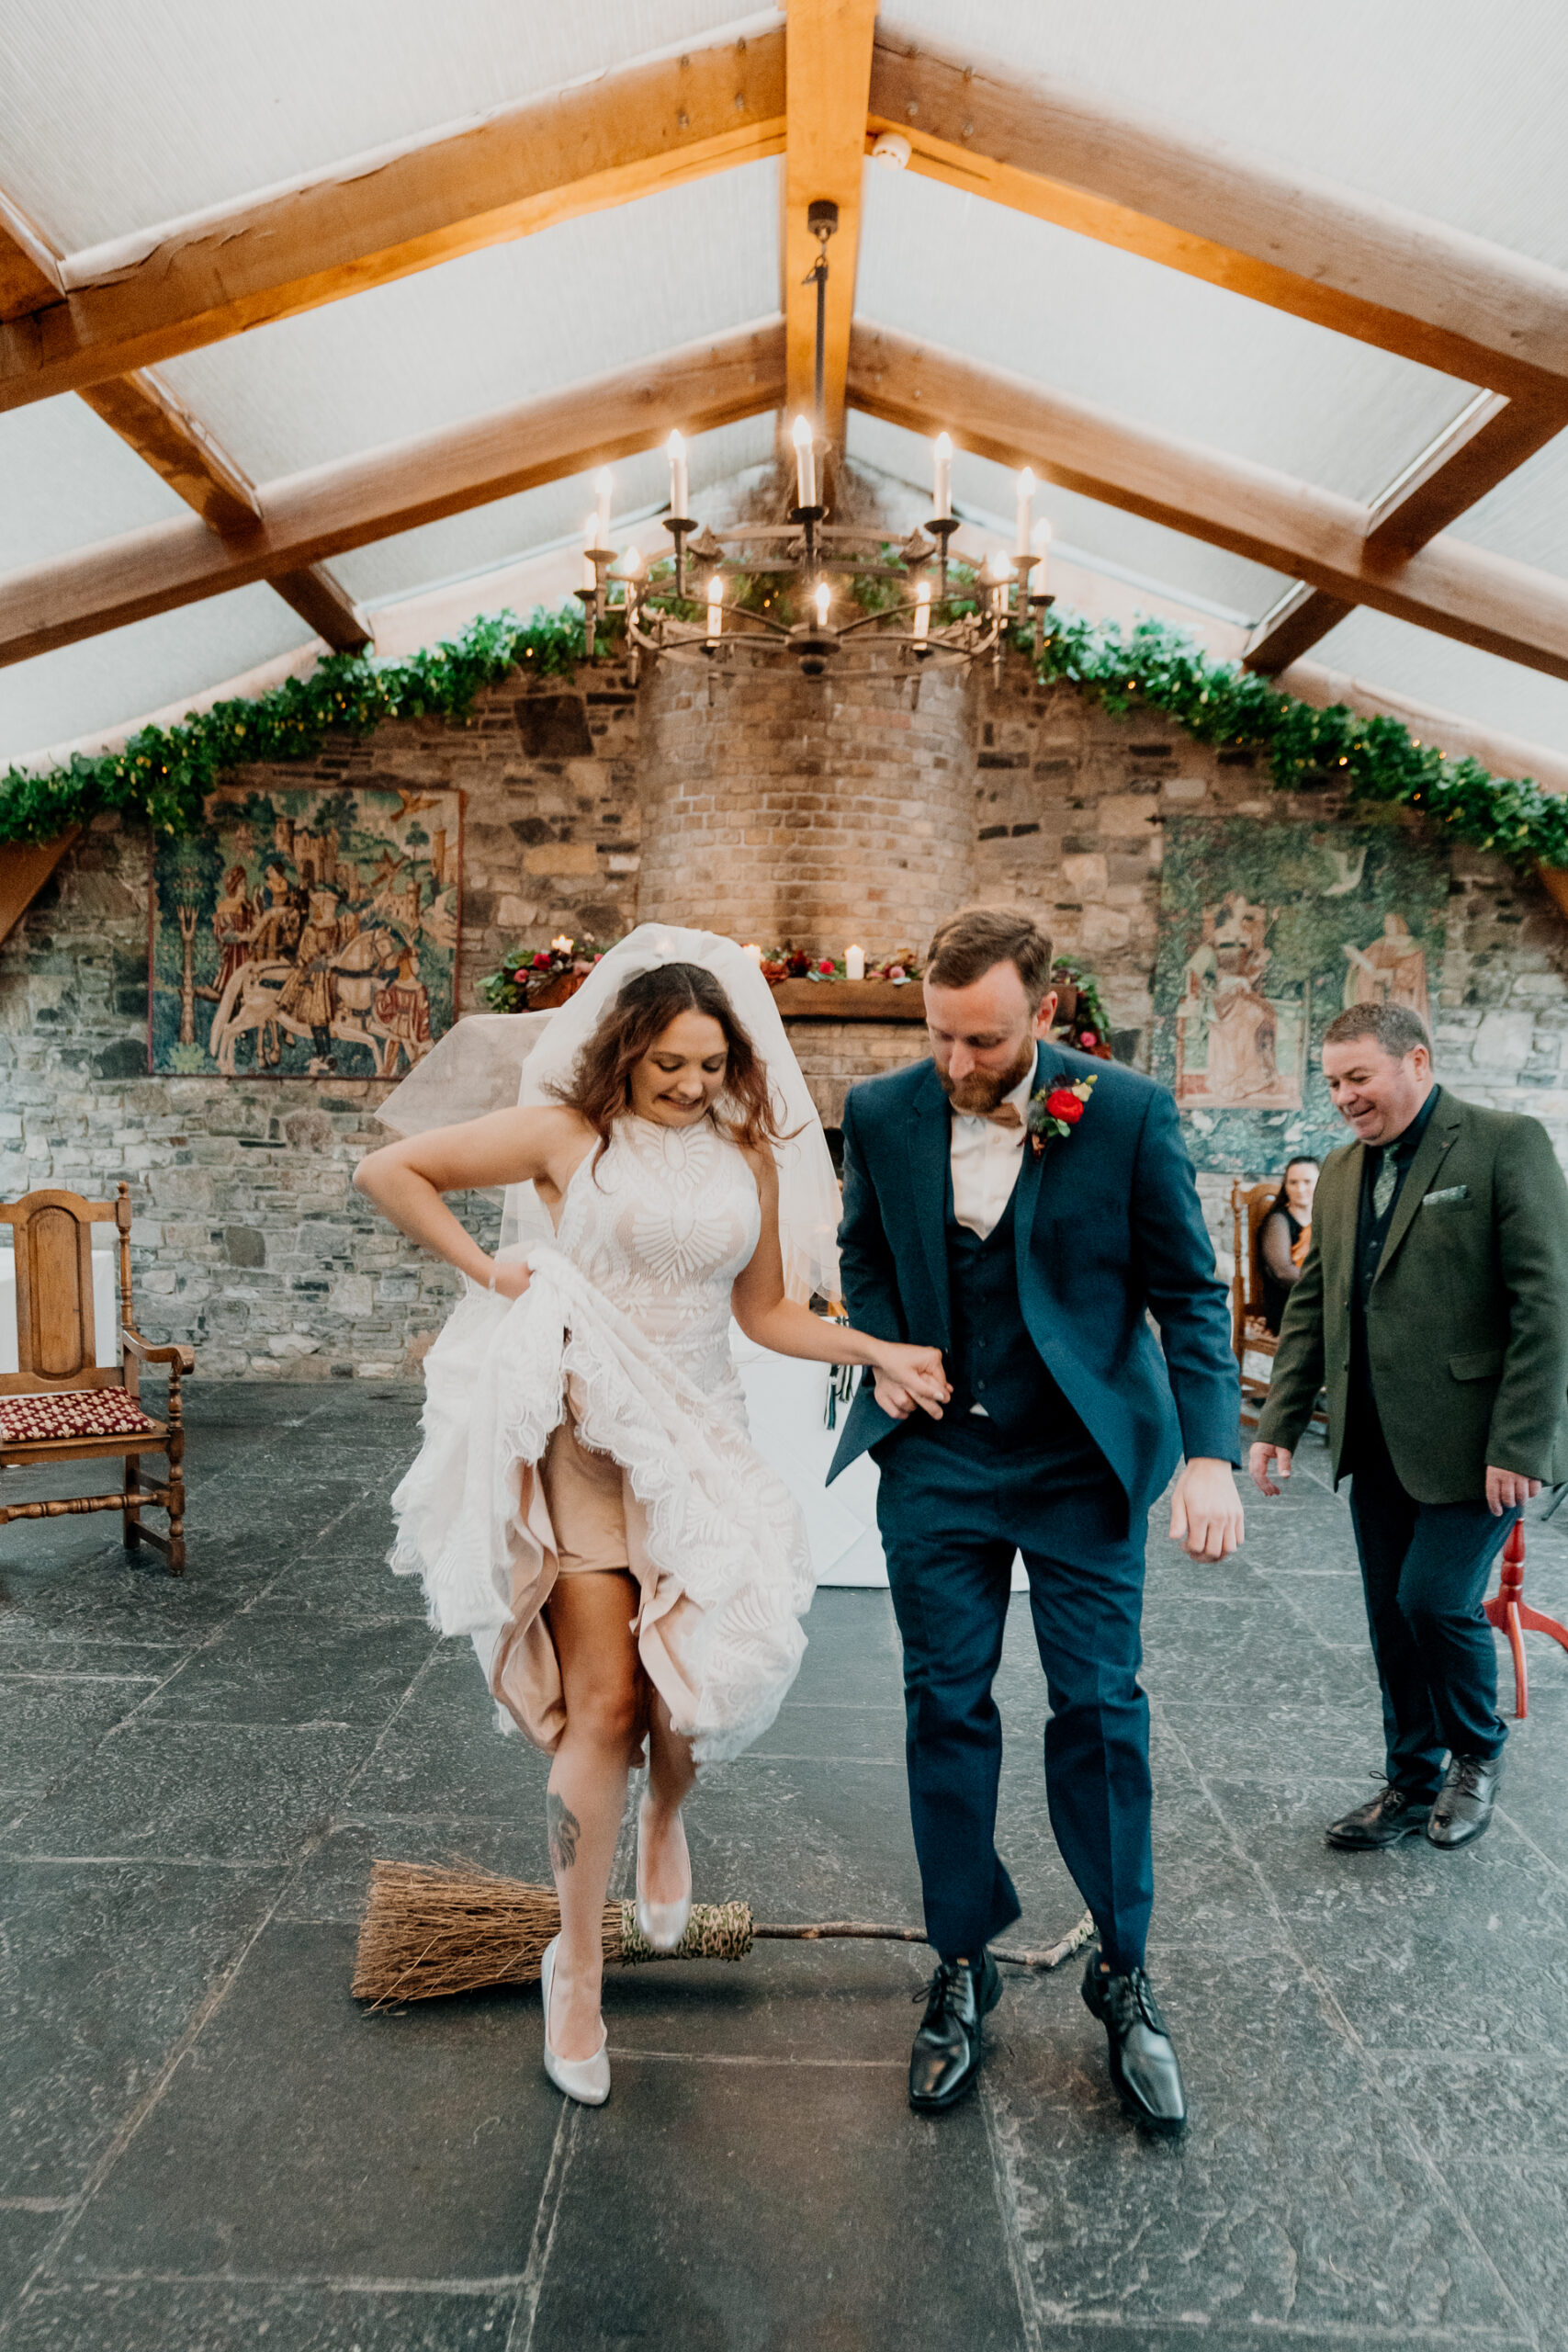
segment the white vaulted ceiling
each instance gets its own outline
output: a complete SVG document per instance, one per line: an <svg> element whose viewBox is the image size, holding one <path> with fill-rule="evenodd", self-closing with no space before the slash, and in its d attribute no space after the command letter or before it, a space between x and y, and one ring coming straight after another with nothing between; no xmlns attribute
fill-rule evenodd
<svg viewBox="0 0 1568 2352"><path fill-rule="evenodd" d="M260 10L233 0L0 0L0 193L77 287L128 268L172 222L378 162L475 118L703 44L820 37L827 0L740 17L729 0L271 0ZM1216 151L1226 145L1568 274L1568 10L1536 0L1323 0L1306 15L1279 0L1208 0L1198 12L1153 0L895 0L878 37L942 50L1019 85L1043 76ZM262 494L270 484L660 360L662 354L775 319L796 297L780 249L813 126L791 96L787 156L773 152L558 220L155 360L157 380ZM1066 398L1097 417L1367 506L1473 399L1474 383L941 179L863 164L854 318ZM112 726L305 645L310 627L259 581L0 666L0 761ZM189 506L72 390L0 409L0 573L28 577L124 536L189 525ZM1047 487L1039 503L1073 562L1147 593L1151 608L1224 621L1238 646L1291 586L1292 571L1073 488ZM1320 638L1312 660L1568 753L1568 676L1361 606ZM591 466L330 557L344 598L368 612L468 579L480 610L486 580L570 538L591 500ZM1568 435L1560 434L1448 524L1453 540L1558 582L1568 577ZM758 413L693 438L693 492L710 495L773 450L778 401L759 394ZM856 408L852 385L847 454L918 497L930 481L924 436ZM960 511L1005 526L1012 498L1006 467L960 448L953 482ZM615 461L617 517L648 514L663 498L662 419L645 453Z"/></svg>

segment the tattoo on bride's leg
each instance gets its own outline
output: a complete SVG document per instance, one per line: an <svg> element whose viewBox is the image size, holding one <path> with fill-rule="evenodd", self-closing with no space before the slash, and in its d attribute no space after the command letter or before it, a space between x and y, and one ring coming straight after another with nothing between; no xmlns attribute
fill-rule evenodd
<svg viewBox="0 0 1568 2352"><path fill-rule="evenodd" d="M558 1793L551 1792L547 1794L547 1824L549 1851L553 1870L562 1872L574 1865L581 1829L580 1822Z"/></svg>

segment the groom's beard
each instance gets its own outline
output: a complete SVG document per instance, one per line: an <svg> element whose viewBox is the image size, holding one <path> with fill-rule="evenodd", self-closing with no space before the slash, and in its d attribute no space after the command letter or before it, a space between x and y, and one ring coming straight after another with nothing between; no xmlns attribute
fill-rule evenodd
<svg viewBox="0 0 1568 2352"><path fill-rule="evenodd" d="M999 1072L976 1070L956 1082L938 1069L939 1080L954 1110L964 1114L982 1116L996 1109L1034 1066L1036 1056L1034 1042L1031 1038L1011 1069Z"/></svg>

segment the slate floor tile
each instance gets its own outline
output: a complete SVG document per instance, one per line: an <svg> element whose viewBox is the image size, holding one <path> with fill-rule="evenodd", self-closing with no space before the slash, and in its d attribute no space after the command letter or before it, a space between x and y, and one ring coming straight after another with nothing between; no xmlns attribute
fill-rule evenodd
<svg viewBox="0 0 1568 2352"><path fill-rule="evenodd" d="M77 2284L51 2282L30 2301L7 2339L7 2352L503 2352L516 2297L507 2292L369 2291L349 2288L217 2282L111 2281Z"/></svg>
<svg viewBox="0 0 1568 2352"><path fill-rule="evenodd" d="M1517 2332L1517 2318L1487 2260L1434 2190L1430 2175L1352 2047L1335 2033L1301 1971L1287 1959L1231 1965L1223 1954L1171 1956L1160 1990L1179 2028L1191 2121L1180 2146L1145 2143L1117 2113L1105 2072L1103 2033L1077 2001L1061 2002L1049 1981L1013 2011L986 2076L1035 2295L1047 2324L1121 2323L1171 2330L1254 2324L1418 2341L1421 2330Z"/></svg>
<svg viewBox="0 0 1568 2352"><path fill-rule="evenodd" d="M491 1816L349 1819L338 1822L292 1877L278 1916L288 1919L358 1926L365 1911L373 1862L379 1859L448 1868L468 1865L547 1887L550 1874L542 1804L514 1822Z"/></svg>
<svg viewBox="0 0 1568 2352"><path fill-rule="evenodd" d="M15 1862L0 1868L0 2196L73 2197L107 2139L147 2090L194 2013L241 1951L279 1889L277 1870L250 1871ZM9 2232L12 2217L0 2210L0 2239Z"/></svg>
<svg viewBox="0 0 1568 2352"><path fill-rule="evenodd" d="M0 2329L4 2325L26 2283L62 2222L61 2211L34 2211L0 2202Z"/></svg>
<svg viewBox="0 0 1568 2352"><path fill-rule="evenodd" d="M420 2005L398 2015L367 2015L349 1995L355 1937L344 1928L288 1924L267 1928L250 1952L227 1996L82 2219L60 2268L64 2278L144 2271L168 2278L213 2276L475 2283L521 2278L563 2103L540 2072L537 2006L502 1994Z"/></svg>
<svg viewBox="0 0 1568 2352"><path fill-rule="evenodd" d="M152 1685L142 1681L113 1682L48 1678L0 1671L0 1783L41 1787L89 1757L103 1736L145 1698Z"/></svg>
<svg viewBox="0 0 1568 2352"><path fill-rule="evenodd" d="M103 1743L86 1763L29 1806L7 1839L13 1853L254 1862L290 1859L306 1835L324 1827L372 1740L369 1730L164 1723L137 1720Z"/></svg>
<svg viewBox="0 0 1568 2352"><path fill-rule="evenodd" d="M445 1642L381 1741L354 1789L355 1807L369 1814L531 1816L542 1812L549 1760L517 1734L504 1735L497 1729L497 1711L469 1642Z"/></svg>
<svg viewBox="0 0 1568 2352"><path fill-rule="evenodd" d="M902 2352L1017 2352L1021 2335L979 2109L974 2104L935 2122L908 2113L901 2069L679 2064L621 2058L610 2104L572 2119L570 2156L533 2335L533 2352L602 2352L652 2339L696 2352L832 2352L897 2344Z"/></svg>
<svg viewBox="0 0 1568 2352"><path fill-rule="evenodd" d="M347 1622L301 1604L294 1596L266 1596L233 1618L160 1690L145 1710L149 1720L284 1724L332 1723L381 1724L407 1692L438 1638L422 1623L402 1615Z"/></svg>

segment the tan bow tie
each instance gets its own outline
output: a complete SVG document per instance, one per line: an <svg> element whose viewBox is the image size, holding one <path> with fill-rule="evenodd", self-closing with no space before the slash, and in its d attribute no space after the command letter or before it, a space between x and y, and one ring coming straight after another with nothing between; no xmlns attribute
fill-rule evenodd
<svg viewBox="0 0 1568 2352"><path fill-rule="evenodd" d="M1004 1128L1019 1129L1023 1124L1016 1105L1010 1102L1004 1102L987 1113L976 1114L989 1123Z"/></svg>

